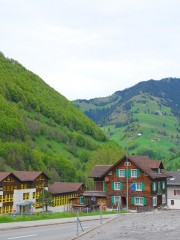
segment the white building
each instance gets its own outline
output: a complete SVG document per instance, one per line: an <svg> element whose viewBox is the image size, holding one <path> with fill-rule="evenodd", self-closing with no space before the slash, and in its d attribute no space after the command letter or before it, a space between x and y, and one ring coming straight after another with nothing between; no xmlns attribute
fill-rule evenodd
<svg viewBox="0 0 180 240"><path fill-rule="evenodd" d="M167 204L170 209L180 209L180 171L175 171L177 172L169 172L172 177L168 179L167 184Z"/></svg>

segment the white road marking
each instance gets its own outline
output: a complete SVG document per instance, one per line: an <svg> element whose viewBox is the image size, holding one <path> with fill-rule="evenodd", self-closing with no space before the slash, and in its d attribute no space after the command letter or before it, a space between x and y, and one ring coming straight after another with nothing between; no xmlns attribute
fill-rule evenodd
<svg viewBox="0 0 180 240"><path fill-rule="evenodd" d="M15 237L8 238L9 240L16 239L24 238L37 236L39 234L34 234L32 235L28 235Z"/></svg>

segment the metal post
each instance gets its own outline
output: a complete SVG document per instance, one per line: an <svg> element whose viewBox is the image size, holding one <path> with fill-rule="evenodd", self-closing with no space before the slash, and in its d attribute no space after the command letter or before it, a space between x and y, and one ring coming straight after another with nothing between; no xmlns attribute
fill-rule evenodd
<svg viewBox="0 0 180 240"><path fill-rule="evenodd" d="M77 213L77 222L76 227L77 225L77 230L76 234L78 237L79 234L79 230L78 232L79 229L78 228L79 224L83 233L84 231L79 218L78 215L78 211Z"/></svg>
<svg viewBox="0 0 180 240"><path fill-rule="evenodd" d="M128 165L129 161L128 163L128 158L127 147L126 149L126 209L128 212L128 200L129 196L128 189L128 179L129 181L128 176Z"/></svg>
<svg viewBox="0 0 180 240"><path fill-rule="evenodd" d="M100 224L102 224L102 203L100 203Z"/></svg>
<svg viewBox="0 0 180 240"><path fill-rule="evenodd" d="M77 229L76 227L77 230L76 233L77 237L79 235L78 230L78 212L77 215L77 220L76 225Z"/></svg>

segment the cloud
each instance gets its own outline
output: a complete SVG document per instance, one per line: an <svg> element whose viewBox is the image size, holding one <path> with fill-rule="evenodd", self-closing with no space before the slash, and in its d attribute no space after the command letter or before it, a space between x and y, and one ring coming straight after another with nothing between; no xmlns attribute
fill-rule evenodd
<svg viewBox="0 0 180 240"><path fill-rule="evenodd" d="M15 59L44 79L49 84L69 99L82 98L89 98L109 95L116 91L129 87L140 81L148 80L152 78L159 79L166 77L174 76L178 77L179 72L180 50L179 44L180 36L179 26L180 24L179 12L180 2L177 0L153 0L149 1L139 0L111 0L88 0L84 1L80 0L37 0L26 1L22 0L2 0L0 11L0 40L1 50L7 56Z"/></svg>

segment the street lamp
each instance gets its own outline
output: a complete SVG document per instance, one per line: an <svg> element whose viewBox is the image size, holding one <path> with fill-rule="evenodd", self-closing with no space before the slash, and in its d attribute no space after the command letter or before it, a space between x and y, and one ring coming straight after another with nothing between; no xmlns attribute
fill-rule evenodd
<svg viewBox="0 0 180 240"><path fill-rule="evenodd" d="M126 210L128 211L129 206L128 202L129 196L129 185L128 187L129 183L128 168L128 167L130 164L128 160L128 149L126 145ZM140 137L142 134L140 133L136 133L138 134L133 134L132 138Z"/></svg>

